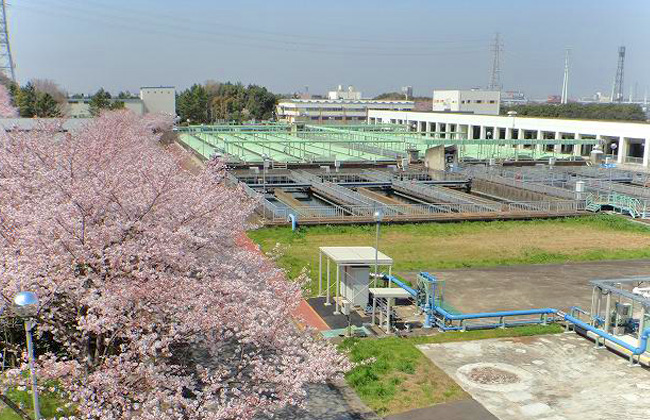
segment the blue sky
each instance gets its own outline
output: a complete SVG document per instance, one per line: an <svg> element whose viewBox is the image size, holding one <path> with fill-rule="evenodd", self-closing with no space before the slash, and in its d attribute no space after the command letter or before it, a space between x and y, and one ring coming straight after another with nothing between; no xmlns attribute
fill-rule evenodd
<svg viewBox="0 0 650 420"><path fill-rule="evenodd" d="M650 82L650 56L647 45L650 40L650 1L646 0L520 0L392 1L378 0L278 1L238 0L229 2L200 0L173 1L167 0L11 0L9 8L10 36L20 82L36 77L53 79L70 92L91 92L102 86L112 91L129 89L135 92L140 85L173 85L182 88L208 79L262 84L277 92L294 92L309 86L311 93L323 92L339 84L353 84L368 95L399 89L402 85L412 85L416 93L428 96L434 88L486 87L490 73L490 43L498 30L503 38L502 81L505 89L523 89L529 96L543 98L561 90L565 47L572 48L570 97L589 95L599 90L609 94L614 76L618 45L626 45L625 93L637 83L640 97Z"/></svg>

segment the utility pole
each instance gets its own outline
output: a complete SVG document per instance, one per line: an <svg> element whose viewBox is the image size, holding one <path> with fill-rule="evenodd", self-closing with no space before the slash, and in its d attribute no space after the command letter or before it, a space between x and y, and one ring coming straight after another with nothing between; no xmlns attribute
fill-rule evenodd
<svg viewBox="0 0 650 420"><path fill-rule="evenodd" d="M0 70L9 78L14 82L16 82L15 69L12 55L9 40L6 7L6 0L2 0L0 22Z"/></svg>
<svg viewBox="0 0 650 420"><path fill-rule="evenodd" d="M500 37L500 33L497 32L491 48L492 54L492 65L491 72L490 83L488 87L489 90L498 91L502 90L501 80L500 57L503 50L503 44Z"/></svg>
<svg viewBox="0 0 650 420"><path fill-rule="evenodd" d="M571 51L568 47L565 52L565 57L564 74L562 90L561 97L561 104L568 104L568 95L569 73L569 67L570 51Z"/></svg>
<svg viewBox="0 0 650 420"><path fill-rule="evenodd" d="M624 99L623 83L624 77L624 68L625 54L626 50L625 46L620 46L618 52L618 61L616 73L612 89L611 102L622 102Z"/></svg>

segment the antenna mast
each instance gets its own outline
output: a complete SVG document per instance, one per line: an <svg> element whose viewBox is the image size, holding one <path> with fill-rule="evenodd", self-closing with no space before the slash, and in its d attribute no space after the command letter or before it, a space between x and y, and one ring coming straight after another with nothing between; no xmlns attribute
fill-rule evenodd
<svg viewBox="0 0 650 420"><path fill-rule="evenodd" d="M502 90L501 80L500 57L503 47L499 32L497 32L491 49L493 57L490 82L489 86L489 90L500 91Z"/></svg>
<svg viewBox="0 0 650 420"><path fill-rule="evenodd" d="M0 27L0 70L9 78L14 82L16 82L14 62L13 61L9 40L6 9L6 0L2 0L1 6Z"/></svg>
<svg viewBox="0 0 650 420"><path fill-rule="evenodd" d="M561 104L568 104L568 95L569 73L569 66L570 50L571 49L567 48L565 53L565 57L564 76L561 97Z"/></svg>

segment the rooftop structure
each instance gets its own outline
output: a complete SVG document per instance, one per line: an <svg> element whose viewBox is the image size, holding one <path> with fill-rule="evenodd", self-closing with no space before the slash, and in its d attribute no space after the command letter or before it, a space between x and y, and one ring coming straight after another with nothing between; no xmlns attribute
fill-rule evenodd
<svg viewBox="0 0 650 420"><path fill-rule="evenodd" d="M337 90L328 92L327 98L331 100L362 100L362 93L355 90L353 86L349 86L347 90L348 91L344 90L342 85L337 86Z"/></svg>
<svg viewBox="0 0 650 420"><path fill-rule="evenodd" d="M466 113L490 115L498 115L500 111L500 103L501 93L498 91L490 91L475 89L469 90L435 90L433 93L433 101L432 110L436 112L449 112Z"/></svg>

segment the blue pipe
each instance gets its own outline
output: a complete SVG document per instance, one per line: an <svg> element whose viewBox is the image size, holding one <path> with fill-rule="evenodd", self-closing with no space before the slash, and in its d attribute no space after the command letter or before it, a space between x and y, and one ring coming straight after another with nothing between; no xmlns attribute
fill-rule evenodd
<svg viewBox="0 0 650 420"><path fill-rule="evenodd" d="M414 297L417 297L417 291L391 275L384 275L384 279L394 283L405 290Z"/></svg>
<svg viewBox="0 0 650 420"><path fill-rule="evenodd" d="M291 223L292 231L295 231L297 228L297 217L295 214L291 213L288 216L288 218Z"/></svg>
<svg viewBox="0 0 650 420"><path fill-rule="evenodd" d="M445 325L445 320L460 320L486 318L500 318L510 316L539 315L557 314L559 310L551 308L545 308L482 313L462 314L452 314L433 303L431 310L443 316L443 321L434 318L436 323L443 331L456 330L461 330L466 327L460 326L449 326ZM642 354L646 351L650 337L650 327L645 329L641 334L638 347L635 347L628 343L583 321L568 314L564 314L564 320L606 339L630 351L634 355L638 355ZM415 298L418 292L394 277L387 275L383 277L394 283L408 292ZM421 272L420 275L430 282L436 282L435 278L426 272ZM489 324L474 326L476 328L482 328L508 325L504 323L502 324ZM570 308L585 313L582 309L578 307ZM533 322L538 321L526 321L526 323ZM596 322L600 321L596 318Z"/></svg>
<svg viewBox="0 0 650 420"><path fill-rule="evenodd" d="M639 355L645 352L647 348L648 341L650 337L650 327L645 329L640 336L639 347L634 347L630 344L615 337L574 317L567 314L564 317L565 320L572 323L585 330L590 331L597 335L606 339L632 352L633 355Z"/></svg>
<svg viewBox="0 0 650 420"><path fill-rule="evenodd" d="M441 307L435 306L433 309L445 318L452 320L479 319L477 318L497 318L509 316L532 315L553 314L557 313L557 309L548 308L521 310L482 313L460 314L452 314L448 312Z"/></svg>

